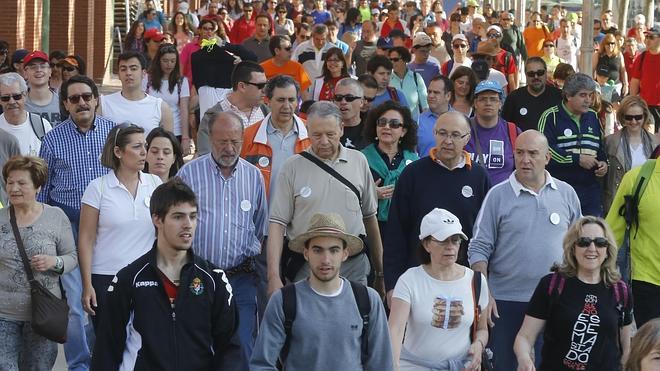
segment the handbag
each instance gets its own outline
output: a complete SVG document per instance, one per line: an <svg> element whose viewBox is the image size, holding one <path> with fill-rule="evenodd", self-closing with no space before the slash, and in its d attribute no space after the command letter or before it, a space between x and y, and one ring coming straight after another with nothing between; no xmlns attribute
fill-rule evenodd
<svg viewBox="0 0 660 371"><path fill-rule="evenodd" d="M52 341L62 344L66 342L67 338L67 331L69 307L67 304L65 294L60 281L60 286L62 294L62 300L53 294L39 282L35 280L19 230L16 221L14 207L10 207L10 221L16 242L30 286L31 296L31 326L34 332Z"/></svg>

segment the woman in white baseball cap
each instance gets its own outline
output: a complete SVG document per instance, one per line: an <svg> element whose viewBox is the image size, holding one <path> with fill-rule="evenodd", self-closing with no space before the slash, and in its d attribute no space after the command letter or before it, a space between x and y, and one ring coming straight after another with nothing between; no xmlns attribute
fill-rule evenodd
<svg viewBox="0 0 660 371"><path fill-rule="evenodd" d="M419 254L421 265L407 270L399 279L394 289L389 320L389 326L395 370L480 370L483 350L488 339L486 317L478 316L479 308L485 308L488 303L488 289L485 278L481 274L473 281L474 271L456 263L461 240L467 238L457 217L447 210L435 208L422 219L420 230L420 241Z"/></svg>

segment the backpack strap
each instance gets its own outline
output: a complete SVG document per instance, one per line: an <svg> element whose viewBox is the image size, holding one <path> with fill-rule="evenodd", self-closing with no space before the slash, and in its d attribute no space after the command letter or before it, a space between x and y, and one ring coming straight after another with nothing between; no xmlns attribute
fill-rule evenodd
<svg viewBox="0 0 660 371"><path fill-rule="evenodd" d="M265 117L269 114L269 110L267 105L263 104L261 104L260 107L260 109L264 117Z"/></svg>
<svg viewBox="0 0 660 371"><path fill-rule="evenodd" d="M565 284L565 279L562 275L557 272L554 272L551 278L551 281L547 292L548 294L551 298L556 290L558 296L562 294Z"/></svg>
<svg viewBox="0 0 660 371"><path fill-rule="evenodd" d="M34 133L41 142L42 140L45 135L45 126L43 122L43 120L41 116L33 113L28 113L29 120ZM36 120L33 116L37 116L41 125L35 124L34 120Z"/></svg>
<svg viewBox="0 0 660 371"><path fill-rule="evenodd" d="M369 317L371 308L371 304L368 292L367 287L361 284L349 280L358 308L363 326L361 336L361 357L362 365L366 365L369 353L368 342L368 332L370 319Z"/></svg>
<svg viewBox="0 0 660 371"><path fill-rule="evenodd" d="M474 306L474 317L473 322L471 326L471 330L470 335L471 342L474 342L476 338L477 328L479 320L479 316L481 309L478 304L478 299L480 298L481 290L481 279L482 281L481 273L477 271L474 271L471 283L471 288Z"/></svg>
<svg viewBox="0 0 660 371"><path fill-rule="evenodd" d="M292 333L292 326L296 316L296 307L297 303L295 283L285 286L281 289L282 296L282 303L284 315L285 342L281 350L280 357L283 364L288 354Z"/></svg>
<svg viewBox="0 0 660 371"><path fill-rule="evenodd" d="M515 152L515 144L518 134L517 127L514 123L510 122L507 122L509 138L512 146L512 148Z"/></svg>
<svg viewBox="0 0 660 371"><path fill-rule="evenodd" d="M388 86L387 88L388 94L389 94L391 99L396 103L397 103L401 102L399 100L398 94L395 88Z"/></svg>

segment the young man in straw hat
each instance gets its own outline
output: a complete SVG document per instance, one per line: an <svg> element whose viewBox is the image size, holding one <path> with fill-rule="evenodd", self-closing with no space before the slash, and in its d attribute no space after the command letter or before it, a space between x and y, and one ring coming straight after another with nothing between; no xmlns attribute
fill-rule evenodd
<svg viewBox="0 0 660 371"><path fill-rule="evenodd" d="M315 370L319 369L338 370L389 370L393 368L387 321L382 303L376 291L351 282L339 276L341 264L350 256L362 250L363 246L360 238L346 233L343 219L337 214L332 213L324 214L318 213L311 218L307 231L291 241L288 247L293 251L303 254L310 267L310 277L279 290L272 296L266 309L251 361L250 370L276 370L277 361L280 356L285 370ZM355 292L366 289L370 307L366 331L363 336L363 318L358 307L360 301ZM283 297L295 299L294 317L284 313ZM287 330L285 324L291 317L295 318ZM288 295L293 288L294 296ZM331 350L323 352L318 349Z"/></svg>

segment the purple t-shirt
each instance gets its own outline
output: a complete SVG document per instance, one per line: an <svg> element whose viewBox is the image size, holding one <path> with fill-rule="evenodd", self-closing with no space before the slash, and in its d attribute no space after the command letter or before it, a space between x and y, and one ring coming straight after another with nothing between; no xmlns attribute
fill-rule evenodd
<svg viewBox="0 0 660 371"><path fill-rule="evenodd" d="M436 76L440 74L440 67L438 64L427 61L427 62L423 64L411 63L408 64L408 69L421 75L427 88L431 80Z"/></svg>
<svg viewBox="0 0 660 371"><path fill-rule="evenodd" d="M477 162L481 164L485 167L490 177L492 184L497 184L507 179L514 170L515 166L512 142L509 134L508 125L506 121L500 118L496 126L492 128L484 128L476 123L476 118L472 118L473 127L471 131L471 137L465 149L470 155L473 162ZM478 138L483 156L479 156L475 146ZM515 128L518 134L521 132L519 128Z"/></svg>

